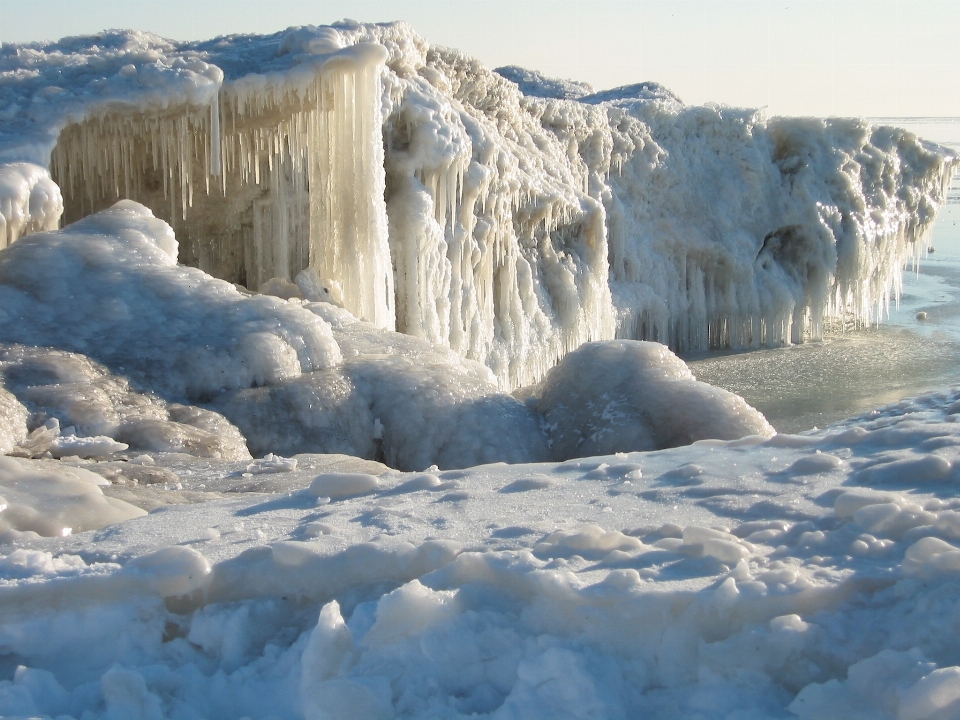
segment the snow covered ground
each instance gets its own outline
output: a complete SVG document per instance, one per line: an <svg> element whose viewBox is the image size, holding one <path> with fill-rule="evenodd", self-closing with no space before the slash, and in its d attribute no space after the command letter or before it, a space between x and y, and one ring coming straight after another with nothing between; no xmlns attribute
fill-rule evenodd
<svg viewBox="0 0 960 720"><path fill-rule="evenodd" d="M664 345L612 338L616 329L650 330L685 346L789 340L833 309L864 319L897 294L902 261L925 240L955 158L909 133L856 121L769 120L751 111L689 107L654 82L603 92L512 67L493 74L455 51L432 47L403 25L342 26L180 45L134 31L0 49L0 215L6 223L0 270L0 717L123 719L654 718L960 719L960 498L960 388L930 393L803 435L779 434L742 398L697 380ZM208 230L253 223L253 270L287 268L254 291L205 272L187 216L192 193ZM133 199L106 203L104 189L134 196L153 182L183 235ZM107 208L56 231L65 198L48 173L50 154L75 210L94 200ZM232 171L236 216L198 199ZM315 211L302 194L328 176L331 204ZM318 228L356 245L314 248ZM329 143L319 159L303 153L323 136ZM305 237L312 254L302 273L296 263Z"/></svg>
<svg viewBox="0 0 960 720"><path fill-rule="evenodd" d="M811 435L700 442L688 447L528 465L485 465L464 470L403 473L342 456L300 455L285 463L199 459L174 453L151 453L104 462L0 460L3 493L13 508L23 482L72 483L76 498L95 496L103 522L117 519L106 502L113 497L154 509L148 515L67 537L20 537L1 552L2 594L0 712L4 717L213 718L377 718L400 717L588 718L953 718L960 714L960 659L954 638L960 621L960 425L960 391L947 391L900 403ZM83 525L70 504L39 509L47 521ZM115 479L109 486L93 485L97 471Z"/></svg>

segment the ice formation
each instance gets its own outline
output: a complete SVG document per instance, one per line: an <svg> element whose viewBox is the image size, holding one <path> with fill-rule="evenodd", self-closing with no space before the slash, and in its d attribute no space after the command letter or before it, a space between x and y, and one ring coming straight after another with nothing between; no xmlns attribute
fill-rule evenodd
<svg viewBox="0 0 960 720"><path fill-rule="evenodd" d="M21 236L34 232L57 229L63 207L60 189L51 179L48 171L44 168L31 163L8 163L0 166L0 243L0 248L7 246Z"/></svg>
<svg viewBox="0 0 960 720"><path fill-rule="evenodd" d="M402 23L368 26L345 22L331 27L301 27L271 36L233 36L200 43L175 43L137 32L115 32L43 45L4 46L0 59L6 80L0 90L11 128L0 140L0 157L11 161L0 174L13 178L26 161L50 169L63 192L68 222L130 196L174 225L184 262L255 290L277 277L289 283L309 268L319 290L360 318L446 346L491 368L505 390L537 381L568 352L588 341L618 338L662 341L679 350L783 344L820 334L825 317L865 322L879 319L897 294L904 261L922 250L956 160L953 155L904 131L855 120L766 118L761 112L720 107L689 107L655 82L600 92L512 67L493 72L459 53L430 45ZM3 207L9 237L48 226L59 208L55 189L45 182L33 209L20 188Z"/></svg>
<svg viewBox="0 0 960 720"><path fill-rule="evenodd" d="M177 242L170 227L137 202L121 201L110 209L85 218L62 231L26 236L0 254L0 338L7 342L54 347L88 355L129 376L133 381L172 398L211 398L223 391L271 382L335 365L341 358L328 324L317 316L272 297L243 294L229 283L211 277L202 271L177 264Z"/></svg>
<svg viewBox="0 0 960 720"><path fill-rule="evenodd" d="M177 245L170 226L133 201L124 201L58 231L30 235L0 253L0 438L6 451L28 457L107 457L126 450L182 453L235 460L270 454L340 453L383 462L399 469L458 468L493 462L535 462L556 455L583 454L560 436L575 433L569 418L553 439L549 430L564 413L556 399L569 393L570 373L561 368L540 387L525 390L524 401L501 392L490 369L441 345L373 325L328 302L249 294L194 268L176 265ZM576 397L600 397L619 390L616 408L587 423L618 450L668 446L710 437L730 438L773 430L738 397L696 382L683 363L660 344L611 341L593 346L602 354L651 346L620 365L619 375L601 369L596 375L575 371ZM634 437L616 421L600 427L612 411L637 420L656 439ZM609 386L614 376L622 378L622 389ZM684 403L668 401L670 395L684 396Z"/></svg>
<svg viewBox="0 0 960 720"><path fill-rule="evenodd" d="M732 440L751 435L772 436L774 430L761 414L746 403L740 396L696 380L684 362L659 343L623 341L587 343L569 354L549 372L535 392L537 410L543 417L551 441L551 459L562 460L585 456L608 455L616 452L650 450L679 446L710 438Z"/></svg>
<svg viewBox="0 0 960 720"><path fill-rule="evenodd" d="M960 663L954 645L960 563L960 395L955 389L909 400L814 434L779 435L739 398L701 384L656 338L679 348L791 342L832 316L872 319L897 292L902 261L929 229L955 159L906 132L853 120L769 119L751 111L689 107L652 82L598 93L517 70L523 89L456 52L430 46L404 25L343 25L180 45L134 31L0 49L0 210L5 224L0 273L0 717L229 719L444 718L847 718L943 720L958 716ZM71 224L54 232L62 209Z"/></svg>

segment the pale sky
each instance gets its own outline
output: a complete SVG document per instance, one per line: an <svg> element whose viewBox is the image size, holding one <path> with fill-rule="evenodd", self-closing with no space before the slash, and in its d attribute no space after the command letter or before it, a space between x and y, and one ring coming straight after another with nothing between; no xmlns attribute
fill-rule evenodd
<svg viewBox="0 0 960 720"><path fill-rule="evenodd" d="M232 33L270 33L293 25L322 24L345 18L366 21L405 20L431 42L461 49L492 67L513 64L591 83L598 90L646 80L661 82L690 104L711 102L768 109L769 114L896 116L960 116L960 77L957 48L960 37L960 0L298 0L0 0L0 42L19 42L90 33L109 28L137 28L182 41Z"/></svg>

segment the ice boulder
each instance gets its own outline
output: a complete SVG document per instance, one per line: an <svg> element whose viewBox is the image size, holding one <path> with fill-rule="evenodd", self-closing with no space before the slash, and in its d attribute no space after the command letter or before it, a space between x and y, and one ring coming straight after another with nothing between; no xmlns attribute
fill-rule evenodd
<svg viewBox="0 0 960 720"><path fill-rule="evenodd" d="M0 454L7 453L17 444L27 437L27 427L28 411L18 400L15 396L4 389L0 387Z"/></svg>
<svg viewBox="0 0 960 720"><path fill-rule="evenodd" d="M6 341L80 352L126 374L133 382L171 398L209 399L225 390L268 384L338 364L341 355L327 323L316 315L272 296L243 294L228 282L218 280L197 269L177 265L177 242L170 226L139 203L124 201L58 231L29 235L0 252L0 334Z"/></svg>
<svg viewBox="0 0 960 720"><path fill-rule="evenodd" d="M697 381L684 362L661 343L617 340L589 343L567 355L561 363L550 371L534 393L537 409L545 419L552 443L551 450L554 459L610 454L621 451L645 451L679 446L710 438L730 440L749 435L771 436L776 432L761 414L737 394Z"/></svg>

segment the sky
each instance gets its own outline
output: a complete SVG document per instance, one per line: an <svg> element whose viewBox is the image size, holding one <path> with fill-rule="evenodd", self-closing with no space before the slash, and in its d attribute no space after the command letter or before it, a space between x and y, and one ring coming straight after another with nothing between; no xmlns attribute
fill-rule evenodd
<svg viewBox="0 0 960 720"><path fill-rule="evenodd" d="M547 75L587 81L599 90L647 80L661 82L690 104L712 102L745 107L766 107L770 114L888 117L960 116L960 76L956 46L960 31L960 0L181 0L0 0L0 42L20 42L55 39L113 28L137 28L180 40L199 40L230 33L271 33L293 25L326 24L344 18L365 21L405 20L432 43L458 48L492 67L513 64L539 70Z"/></svg>

